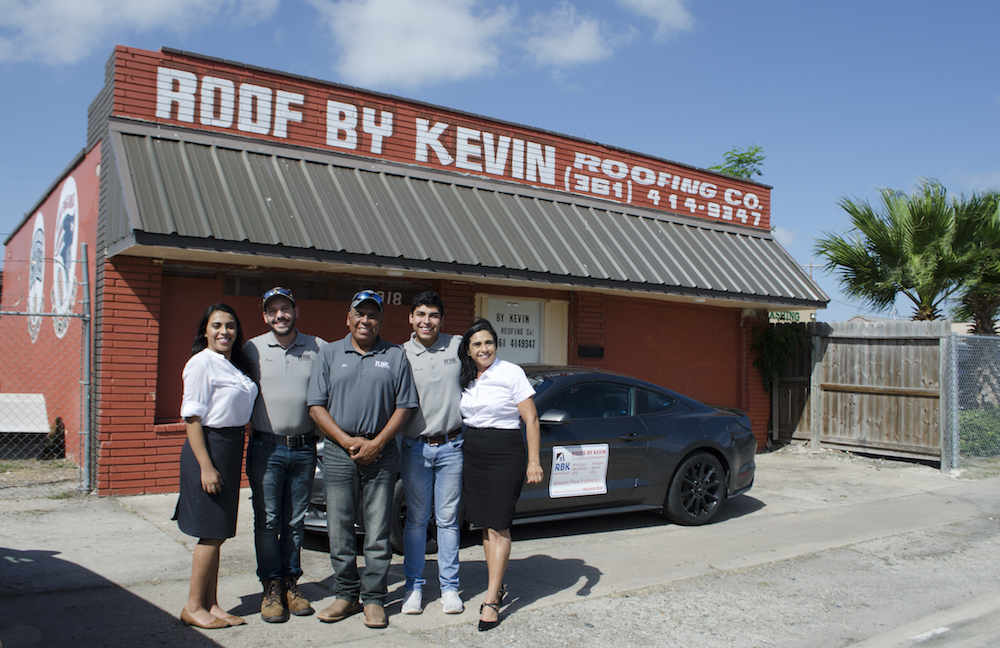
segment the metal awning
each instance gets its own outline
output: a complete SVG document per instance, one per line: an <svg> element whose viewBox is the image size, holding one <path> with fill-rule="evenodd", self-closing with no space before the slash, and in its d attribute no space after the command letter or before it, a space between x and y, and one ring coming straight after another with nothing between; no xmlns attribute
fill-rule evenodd
<svg viewBox="0 0 1000 648"><path fill-rule="evenodd" d="M203 246L239 254L282 255L464 274L521 278L536 282L697 296L781 306L824 307L828 298L768 232L638 209L577 196L466 176L301 149L261 145L255 142L112 120L112 149L117 171L112 181L106 233L109 255L137 246L186 248Z"/></svg>

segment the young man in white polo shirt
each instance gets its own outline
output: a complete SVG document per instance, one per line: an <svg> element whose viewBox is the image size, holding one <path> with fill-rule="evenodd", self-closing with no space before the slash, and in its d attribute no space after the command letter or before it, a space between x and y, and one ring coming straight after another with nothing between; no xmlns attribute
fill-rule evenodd
<svg viewBox="0 0 1000 648"><path fill-rule="evenodd" d="M426 540L432 502L437 530L439 579L443 609L446 614L459 614L465 609L459 593L459 553L460 533L458 516L462 487L463 454L462 419L460 410L461 390L459 384L460 362L457 356L462 337L439 333L445 312L443 302L437 293L425 290L413 299L409 321L413 329L410 339L403 346L410 364L420 403L402 429L401 473L407 505L407 519L404 531L404 567L406 595L401 609L404 614L422 613Z"/></svg>

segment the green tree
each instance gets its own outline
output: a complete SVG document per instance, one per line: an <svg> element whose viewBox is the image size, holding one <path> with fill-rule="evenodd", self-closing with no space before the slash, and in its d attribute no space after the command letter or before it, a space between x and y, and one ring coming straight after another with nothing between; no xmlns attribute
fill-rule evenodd
<svg viewBox="0 0 1000 648"><path fill-rule="evenodd" d="M891 306L900 293L914 304L913 320L932 320L941 317L939 307L943 300L973 280L981 271L987 251L998 243L1000 227L995 198L989 194L975 193L967 197L949 198L944 187L936 181L922 180L912 194L890 189L881 189L878 209L866 201L842 197L838 203L851 217L852 228L844 234L825 233L816 243L816 254L826 259L826 270L837 273L846 293L880 310Z"/></svg>
<svg viewBox="0 0 1000 648"><path fill-rule="evenodd" d="M961 321L972 321L974 335L996 335L996 325L997 317L1000 312L1000 251L996 241L987 236L980 240L979 245L982 249L982 259L975 274L962 289L959 298L959 304L954 310L955 317ZM989 196L993 201L993 209L1000 210L1000 192L994 192Z"/></svg>
<svg viewBox="0 0 1000 648"><path fill-rule="evenodd" d="M980 282L967 286L962 292L959 299L959 303L954 312L956 319L963 321L971 320L973 327L971 333L977 335L996 335L996 329L997 315L1000 310L1000 283L995 277L987 282Z"/></svg>
<svg viewBox="0 0 1000 648"><path fill-rule="evenodd" d="M724 155L724 163L709 167L709 170L715 171L740 178L750 180L755 176L762 176L760 167L765 159L762 147L751 143L745 150L735 147Z"/></svg>

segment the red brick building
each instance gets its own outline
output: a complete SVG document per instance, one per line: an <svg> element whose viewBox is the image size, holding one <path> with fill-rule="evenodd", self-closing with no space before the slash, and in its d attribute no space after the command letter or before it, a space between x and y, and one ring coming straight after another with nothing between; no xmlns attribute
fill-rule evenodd
<svg viewBox="0 0 1000 648"><path fill-rule="evenodd" d="M501 357L515 361L580 364L632 374L708 402L748 410L762 444L768 419L768 399L749 353L752 326L766 324L768 310L823 307L828 299L771 236L770 187L614 147L345 86L171 50L156 52L118 47L108 63L105 87L91 105L87 148L7 241L4 308L18 298L19 259L30 259L35 212L47 219L64 184L74 181L81 196L80 241L90 241L93 299L95 485L100 494L175 490L184 429L179 417L181 372L204 307L221 300L237 309L249 337L264 331L258 302L262 291L276 284L293 288L301 309L300 329L331 340L344 336L348 300L361 287L382 290L387 304L383 338L401 343L408 335L408 301L419 290L436 289L446 302L445 332L461 333L477 315L491 318L501 335ZM27 379L32 367L3 365L0 391ZM55 351L24 331L17 344L42 359ZM23 322L3 319L0 327L23 327ZM33 386L55 399L58 389Z"/></svg>

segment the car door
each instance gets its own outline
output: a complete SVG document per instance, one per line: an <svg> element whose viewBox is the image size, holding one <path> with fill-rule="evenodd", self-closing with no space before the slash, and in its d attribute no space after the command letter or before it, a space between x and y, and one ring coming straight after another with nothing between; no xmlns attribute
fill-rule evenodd
<svg viewBox="0 0 1000 648"><path fill-rule="evenodd" d="M646 429L634 414L634 395L631 386L612 382L596 381L573 384L562 388L538 404L540 417L552 409L568 413L571 421L561 424L541 423L541 463L546 475L541 484L525 485L517 509L518 515L533 515L617 506L631 503L635 489L637 476L647 449ZM576 492L554 462L562 465L574 457L573 450L577 452L575 461L580 459L580 451L600 454L605 443L607 447L606 493ZM555 485L560 487L561 496L551 497L555 471L558 475ZM562 448L565 456L553 457L553 448Z"/></svg>
<svg viewBox="0 0 1000 648"><path fill-rule="evenodd" d="M663 502L674 471L685 450L693 442L704 437L702 422L703 414L693 412L689 406L670 393L635 388L635 412L644 429L649 444L644 464L637 473L636 499L647 504L657 504Z"/></svg>

